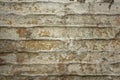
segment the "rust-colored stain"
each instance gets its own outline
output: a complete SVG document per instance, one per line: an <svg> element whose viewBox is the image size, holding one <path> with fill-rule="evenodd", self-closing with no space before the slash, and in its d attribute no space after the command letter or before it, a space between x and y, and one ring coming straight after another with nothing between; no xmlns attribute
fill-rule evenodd
<svg viewBox="0 0 120 80"><path fill-rule="evenodd" d="M49 37L50 36L50 32L48 31L41 31L39 34L40 37Z"/></svg>
<svg viewBox="0 0 120 80"><path fill-rule="evenodd" d="M9 41L0 41L0 46L1 44L0 48L0 52L5 52L3 51L8 52L16 50L15 42Z"/></svg>
<svg viewBox="0 0 120 80"><path fill-rule="evenodd" d="M59 73L64 73L65 69L65 64L58 64L58 69Z"/></svg>
<svg viewBox="0 0 120 80"><path fill-rule="evenodd" d="M19 28L16 32L19 36L20 37L26 37L27 33L27 30L24 28Z"/></svg>
<svg viewBox="0 0 120 80"><path fill-rule="evenodd" d="M24 48L26 50L36 50L34 51L43 50L50 50L55 48L59 48L60 43L56 41L21 41L19 45L22 47L20 48Z"/></svg>
<svg viewBox="0 0 120 80"><path fill-rule="evenodd" d="M10 25L12 25L12 21L9 20L8 23Z"/></svg>
<svg viewBox="0 0 120 80"><path fill-rule="evenodd" d="M37 20L33 19L31 21L27 21L27 24L38 24L38 20L36 19Z"/></svg>
<svg viewBox="0 0 120 80"><path fill-rule="evenodd" d="M18 5L15 4L12 6L14 10L18 10L22 11L23 9L23 4L21 3L17 4Z"/></svg>
<svg viewBox="0 0 120 80"><path fill-rule="evenodd" d="M38 7L34 7L37 12L39 9Z"/></svg>
<svg viewBox="0 0 120 80"><path fill-rule="evenodd" d="M114 20L113 22L117 25L120 25L120 16L117 16Z"/></svg>
<svg viewBox="0 0 120 80"><path fill-rule="evenodd" d="M0 58L0 63L3 63L4 61L4 60Z"/></svg>
<svg viewBox="0 0 120 80"><path fill-rule="evenodd" d="M26 53L16 53L17 63L23 63L28 60L29 63L29 55Z"/></svg>

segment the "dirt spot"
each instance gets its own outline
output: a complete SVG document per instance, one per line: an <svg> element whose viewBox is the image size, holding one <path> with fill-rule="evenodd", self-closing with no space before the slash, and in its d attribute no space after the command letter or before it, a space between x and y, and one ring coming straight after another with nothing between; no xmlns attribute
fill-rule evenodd
<svg viewBox="0 0 120 80"><path fill-rule="evenodd" d="M18 33L19 37L26 37L27 34L27 30L25 28L21 28L17 30L16 33Z"/></svg>
<svg viewBox="0 0 120 80"><path fill-rule="evenodd" d="M4 60L0 58L0 63L3 63L4 61Z"/></svg>
<svg viewBox="0 0 120 80"><path fill-rule="evenodd" d="M50 36L50 32L48 31L41 31L39 34L39 36L45 37L49 37Z"/></svg>

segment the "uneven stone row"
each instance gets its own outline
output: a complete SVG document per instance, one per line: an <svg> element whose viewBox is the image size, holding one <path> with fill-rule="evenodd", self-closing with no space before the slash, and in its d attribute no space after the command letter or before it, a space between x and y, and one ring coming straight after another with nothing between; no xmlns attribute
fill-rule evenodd
<svg viewBox="0 0 120 80"><path fill-rule="evenodd" d="M109 3L111 1L109 0L0 0L0 1L5 2L38 2L36 1L45 2L55 2L66 3L70 3L73 2L71 3L76 2L84 3L93 2L100 2ZM114 2L120 2L119 0L114 0Z"/></svg>
<svg viewBox="0 0 120 80"><path fill-rule="evenodd" d="M76 28L72 27L71 28L69 27L67 28L63 27L59 28L61 27L57 28L59 27L45 27L29 28L7 28L3 27L5 28L0 28L0 39L4 39L19 40L34 39L51 39L55 40L56 39L60 40L69 39L114 39L112 38L117 39L119 39L120 37L120 30L119 30L120 28L80 28L74 27Z"/></svg>
<svg viewBox="0 0 120 80"><path fill-rule="evenodd" d="M110 80L111 79L116 80L120 80L120 77L112 76L95 76L97 77L93 76L72 76L70 75L66 76L62 75L64 76L47 76L33 77L29 77L15 76L1 76L0 79L3 80L102 80L100 79L105 80Z"/></svg>
<svg viewBox="0 0 120 80"><path fill-rule="evenodd" d="M15 2L14 3L12 2L6 3L8 2L0 2L0 11L1 11L0 13L6 14L10 14L10 13L22 15L33 14L52 14L59 15L74 14L120 14L120 8L119 3L114 3L109 10L109 7L110 3L92 3L94 4L90 3L92 4L86 3L72 3L68 4L56 3L48 2L50 3L42 2L23 2L19 3Z"/></svg>
<svg viewBox="0 0 120 80"><path fill-rule="evenodd" d="M120 75L120 69L119 71L120 63L111 64L107 64L107 63L103 61L103 62L95 64L81 63L64 64L42 64L26 65L17 65L5 64L1 64L0 67L0 75L11 75L11 76L15 75L30 76L38 76L53 75L53 76L56 75Z"/></svg>
<svg viewBox="0 0 120 80"><path fill-rule="evenodd" d="M28 15L24 16L11 14L5 15L6 14L1 14L0 17L0 22L1 26L0 24L1 28L3 26L11 27L9 26L13 27L11 26L18 27L25 27L40 26L71 26L86 27L86 26L89 27L87 26L100 27L119 27L120 23L120 16L118 15L68 15L63 17L52 15Z"/></svg>
<svg viewBox="0 0 120 80"><path fill-rule="evenodd" d="M119 51L120 49L120 40L68 40L64 41L54 40L48 41L50 40L43 40L37 41L32 40L18 41L1 40L0 40L0 52L12 52L16 51L23 52L21 51L33 52L48 51L65 51L63 50L67 51L65 50L69 51L67 50L78 51Z"/></svg>
<svg viewBox="0 0 120 80"><path fill-rule="evenodd" d="M119 63L120 61L120 54L119 50L118 52L102 51L104 52L98 51L93 51L89 52L89 51L84 52L76 51L63 51L59 52L42 52L34 53L36 52L31 53L23 52L20 53L16 52L11 52L7 53L1 52L0 55L0 64L34 64L32 65L37 64L58 64L63 63L67 64L72 63L84 63L93 64L105 62L111 64L115 63Z"/></svg>

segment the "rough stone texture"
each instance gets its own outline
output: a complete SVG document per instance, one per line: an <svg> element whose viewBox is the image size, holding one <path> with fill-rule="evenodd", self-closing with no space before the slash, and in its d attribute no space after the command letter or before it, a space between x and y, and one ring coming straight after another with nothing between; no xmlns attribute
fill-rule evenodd
<svg viewBox="0 0 120 80"><path fill-rule="evenodd" d="M0 0L0 80L120 80L120 5L120 0Z"/></svg>

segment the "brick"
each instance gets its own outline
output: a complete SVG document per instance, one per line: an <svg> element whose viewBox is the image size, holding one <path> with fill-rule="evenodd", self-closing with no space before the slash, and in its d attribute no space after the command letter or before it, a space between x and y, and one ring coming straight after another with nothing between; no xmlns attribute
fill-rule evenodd
<svg viewBox="0 0 120 80"><path fill-rule="evenodd" d="M1 64L0 67L0 75L13 75L11 69L12 71L12 65L7 65Z"/></svg>
<svg viewBox="0 0 120 80"><path fill-rule="evenodd" d="M56 50L57 51L66 50L67 46L67 43L66 43L62 41L51 41L47 40L49 41L21 41L17 42L13 41L0 41L0 46L1 44L0 48L0 52L8 52L21 51L19 52L24 51L32 52L47 51L52 51Z"/></svg>
<svg viewBox="0 0 120 80"><path fill-rule="evenodd" d="M30 61L29 54L30 53L11 53L13 52L5 53L4 52L2 53L1 51L0 56L0 63L3 64L8 64L6 63L11 64L30 64L30 62L29 59Z"/></svg>
<svg viewBox="0 0 120 80"><path fill-rule="evenodd" d="M119 27L120 23L120 16L114 17L116 16L112 16L111 15L110 20L111 25L115 25Z"/></svg>
<svg viewBox="0 0 120 80"><path fill-rule="evenodd" d="M97 14L119 14L120 12L119 13L120 9L119 11L120 7L119 9L119 3L116 3L112 4L111 8L109 8L110 3L94 3L92 8L91 6L90 9L90 13Z"/></svg>
<svg viewBox="0 0 120 80"><path fill-rule="evenodd" d="M93 50L106 51L119 51L120 47L119 44L120 44L119 40L112 40L108 41L97 41L93 43L95 43L93 49ZM112 43L112 44L111 45L111 43Z"/></svg>
<svg viewBox="0 0 120 80"><path fill-rule="evenodd" d="M39 15L41 14L35 15L31 14L31 15L22 16L22 15L8 14L6 15L0 14L0 23L1 25L0 26L7 26L22 27L26 27L41 26L46 26L44 25L48 26L49 24L49 26L62 25L64 24L64 20L62 18L52 15Z"/></svg>
<svg viewBox="0 0 120 80"><path fill-rule="evenodd" d="M50 3L40 2L33 2L35 3L30 2L26 3L28 2L19 2L21 3L15 2L11 2L5 3L7 2L1 2L0 4L0 8L1 12L0 13L6 14L11 13L22 15L35 14L56 14L62 12L63 12L64 8L64 5L59 3L54 3L56 4L49 2Z"/></svg>
<svg viewBox="0 0 120 80"><path fill-rule="evenodd" d="M120 41L118 40L81 40L79 41L75 41L71 42L71 44L69 45L73 45L68 47L70 48L68 49L75 51L73 50L87 51L94 51L92 50L97 51L119 51L120 47L120 45L119 47Z"/></svg>
<svg viewBox="0 0 120 80"><path fill-rule="evenodd" d="M13 71L14 75L23 75L26 76L24 75L28 76L26 75L31 76L36 76L40 75L38 76L52 75L58 75L63 74L65 70L65 66L61 64L45 64L47 65L43 64L37 64L35 65L27 65L21 66L23 65L19 66L14 66L14 68L12 68L12 73Z"/></svg>
<svg viewBox="0 0 120 80"><path fill-rule="evenodd" d="M81 25L81 26L84 26L84 25L88 24L88 25L95 25L99 23L106 24L107 22L108 21L107 16L104 16L104 17L103 16L90 16L90 15L86 15L84 16L84 15L68 15L66 19L66 23L67 25L74 25L75 26L75 25ZM101 18L99 18L99 20L96 18L101 17ZM105 20L102 20L105 19ZM102 18L104 18L102 19ZM102 22L101 22L102 21Z"/></svg>
<svg viewBox="0 0 120 80"><path fill-rule="evenodd" d="M0 43L0 52L9 52L17 50L16 49L16 42L4 40L5 41L1 40Z"/></svg>
<svg viewBox="0 0 120 80"><path fill-rule="evenodd" d="M55 52L48 52L46 53L42 52L40 53L29 53L30 58L29 63L30 64L43 64L41 63L48 64L54 64L59 63L59 55L58 57L59 53Z"/></svg>
<svg viewBox="0 0 120 80"><path fill-rule="evenodd" d="M85 14L89 13L89 3L70 3L72 4L67 4L65 8L66 14Z"/></svg>
<svg viewBox="0 0 120 80"><path fill-rule="evenodd" d="M28 33L29 35L30 32L25 28L16 28L18 29L14 28L0 28L0 39L12 39L16 40L25 39L29 37Z"/></svg>
<svg viewBox="0 0 120 80"><path fill-rule="evenodd" d="M32 33L31 36L32 39L37 39L46 38L53 39L51 38L56 39L54 38L59 39L63 39L70 38L75 39L73 38L78 39L76 38L83 39L87 39L92 38L92 29L88 28L60 28L54 27L56 28L38 28L34 29L31 33ZM74 35L73 33L74 31Z"/></svg>
<svg viewBox="0 0 120 80"><path fill-rule="evenodd" d="M0 63L15 63L16 61L16 55L14 53L8 54L10 53L0 53Z"/></svg>
<svg viewBox="0 0 120 80"><path fill-rule="evenodd" d="M120 68L119 70L120 64L118 60L117 62L113 63L110 64L111 71L116 74L120 74Z"/></svg>
<svg viewBox="0 0 120 80"><path fill-rule="evenodd" d="M52 41L46 40L48 41L20 41L17 45L17 50L20 51L24 51L33 52L46 51L55 51L56 50L57 51L66 50L67 46L65 42L61 41Z"/></svg>
<svg viewBox="0 0 120 80"><path fill-rule="evenodd" d="M111 42L110 40L109 46L110 50L119 51L120 49L120 41L118 40L112 40Z"/></svg>
<svg viewBox="0 0 120 80"><path fill-rule="evenodd" d="M113 1L116 2L120 2L120 1L116 0Z"/></svg>
<svg viewBox="0 0 120 80"><path fill-rule="evenodd" d="M30 64L30 53L15 53L16 57L16 60L15 64Z"/></svg>
<svg viewBox="0 0 120 80"><path fill-rule="evenodd" d="M74 52L65 52L63 53L59 53L58 55L59 63L65 63L63 64L74 63L82 63L79 59L78 55L79 56L80 55Z"/></svg>
<svg viewBox="0 0 120 80"><path fill-rule="evenodd" d="M120 38L118 37L117 36L118 32L119 34L119 28L92 28L93 30L93 38L96 39L107 39Z"/></svg>
<svg viewBox="0 0 120 80"><path fill-rule="evenodd" d="M93 48L92 43L93 45L92 41L80 40L81 41L77 40L79 41L71 41L70 46L69 44L69 49L72 51L77 51L75 50L80 51L78 50L83 51L89 51L93 50Z"/></svg>
<svg viewBox="0 0 120 80"><path fill-rule="evenodd" d="M108 69L107 70L106 65L100 64L89 64L85 63L87 64L69 64L67 67L67 72L68 74L81 75L107 75L105 74L109 75L110 73Z"/></svg>
<svg viewBox="0 0 120 80"><path fill-rule="evenodd" d="M120 20L119 16L115 16L114 14L114 16L100 15L70 15L66 16L66 25L73 26L89 26L87 27L91 26L95 27L93 26L98 27L107 27L105 26L109 27L112 27L119 26L119 18Z"/></svg>
<svg viewBox="0 0 120 80"><path fill-rule="evenodd" d="M120 52L111 52L107 51L109 52L105 51L101 52L97 51L93 51L89 52L85 51L87 52L81 52L77 51L79 52L75 51L77 52L71 52L63 53L59 53L59 58L58 56L59 62L66 63L89 63L87 64L92 63L90 64L97 63L101 63L101 62L106 60L104 60L105 58L108 62L109 63L114 63L118 61L119 61L120 56L119 53Z"/></svg>

